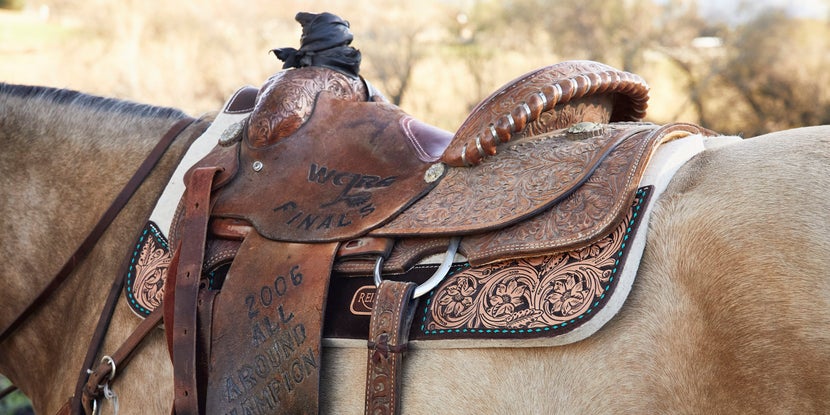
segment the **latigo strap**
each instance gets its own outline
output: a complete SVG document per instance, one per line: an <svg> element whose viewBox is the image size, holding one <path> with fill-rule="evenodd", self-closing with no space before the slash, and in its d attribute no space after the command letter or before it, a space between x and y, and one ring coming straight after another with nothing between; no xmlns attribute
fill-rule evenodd
<svg viewBox="0 0 830 415"><path fill-rule="evenodd" d="M368 347L365 414L398 414L400 406L400 390L402 374L402 361L407 349L408 335L417 302L413 298L416 283L385 280L379 285L371 317Z"/></svg>

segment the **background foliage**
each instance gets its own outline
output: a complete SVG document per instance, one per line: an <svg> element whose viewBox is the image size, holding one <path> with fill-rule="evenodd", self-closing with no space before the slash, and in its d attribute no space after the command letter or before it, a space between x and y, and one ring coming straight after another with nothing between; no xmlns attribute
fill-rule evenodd
<svg viewBox="0 0 830 415"><path fill-rule="evenodd" d="M268 51L273 48L299 45L300 27L293 19L297 11L330 11L350 21L356 37L354 44L363 54L362 73L389 98L423 120L454 131L475 104L508 81L538 67L572 59L594 59L643 76L652 87L648 120L653 122L688 121L725 133L749 136L796 126L830 123L830 20L827 13L829 0L778 3L781 7L760 7L761 2L719 2L730 6L725 14L703 13L698 0L627 0L612 2L601 0L439 0L412 2L389 0L249 0L242 2L219 0L186 0L173 3L161 0L0 0L0 29L0 81L66 87L92 93L181 108L195 115L217 109L231 93L244 84L259 85L282 66ZM803 10L795 6L807 3L826 7ZM11 413L9 407L0 406L0 412Z"/></svg>
<svg viewBox="0 0 830 415"><path fill-rule="evenodd" d="M401 2L389 0L245 1L204 0L170 3L152 0L29 0L25 11L0 13L0 81L51 85L182 108L196 114L216 109L239 85L259 85L282 65L268 51L272 48L299 45L300 26L292 19L297 11L331 11L350 21L356 37L354 45L363 52L363 75L403 108L426 121L454 131L475 104L509 80L538 67L570 59L594 59L642 75L652 87L649 117L650 122L691 121L725 133L740 133L749 136L773 130L809 124L830 123L830 27L826 6L820 14L796 14L792 4L763 8L757 2L735 3L727 15L702 15L698 2L691 0L631 0L608 2L601 0L437 0L426 2Z"/></svg>

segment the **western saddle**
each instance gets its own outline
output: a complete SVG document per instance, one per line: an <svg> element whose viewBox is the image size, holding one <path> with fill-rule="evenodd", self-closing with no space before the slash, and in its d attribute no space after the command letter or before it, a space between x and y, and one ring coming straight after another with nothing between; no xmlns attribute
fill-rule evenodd
<svg viewBox="0 0 830 415"><path fill-rule="evenodd" d="M480 103L454 135L419 121L388 102L363 79L325 66L307 66L278 72L259 89L241 91L229 107L253 106L250 116L228 128L213 151L189 170L185 178L187 188L169 235L173 256L164 285L164 319L175 376L174 408L176 413L242 413L247 402L278 413L316 413L326 301L340 293L330 291L331 276L373 275L377 287L368 332L366 413L397 413L400 372L417 298L435 286L458 257L470 268L505 260L557 253L584 246L612 231L629 211L645 167L658 145L674 137L707 132L687 124L660 126L639 122L644 117L649 89L641 77L590 61L570 61L542 68L515 79ZM446 259L435 275L413 278L408 274L422 258L444 252Z"/></svg>

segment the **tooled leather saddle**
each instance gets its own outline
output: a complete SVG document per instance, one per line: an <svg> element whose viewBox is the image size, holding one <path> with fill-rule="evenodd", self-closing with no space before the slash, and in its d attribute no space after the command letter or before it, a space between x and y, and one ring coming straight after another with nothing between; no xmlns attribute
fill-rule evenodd
<svg viewBox="0 0 830 415"><path fill-rule="evenodd" d="M344 287L367 275L377 286L361 292L372 297L363 334L368 339L366 412L395 413L400 402L394 395L409 337L478 335L505 339L518 331L533 337L579 327L579 321L547 322L545 314L555 314L571 304L556 294L573 288L564 283L549 283L547 301L538 307L519 310L513 299L521 289L515 279L500 280L485 313L474 318L482 328L459 322L471 308L476 287L494 275L520 265L537 269L541 281L561 253L603 251L609 233L627 239L646 191L638 187L650 158L660 144L685 135L707 133L692 125L658 126L642 122L649 90L642 78L595 62L575 61L544 67L512 81L479 104L454 135L421 122L389 103L363 79L322 65L279 71L256 92L251 114L226 129L213 150L184 175L187 188L170 231L171 260L164 283L164 318L174 371L176 413L316 413L323 334L337 335ZM431 313L415 299L436 287L448 273L456 276L432 292L444 313ZM446 251L439 267L423 267L417 263ZM419 320L422 332L409 330L413 320ZM240 102L252 92L240 91Z"/></svg>

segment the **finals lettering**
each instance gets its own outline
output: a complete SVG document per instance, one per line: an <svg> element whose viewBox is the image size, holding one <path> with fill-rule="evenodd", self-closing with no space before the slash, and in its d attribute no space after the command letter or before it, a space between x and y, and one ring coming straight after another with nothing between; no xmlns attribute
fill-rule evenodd
<svg viewBox="0 0 830 415"><path fill-rule="evenodd" d="M384 177L352 172L340 171L324 166L310 163L307 179L310 185L333 187L338 191L336 195L315 207L302 206L294 200L289 200L274 208L273 212L283 213L286 225L294 226L299 229L312 231L316 230L345 227L351 224L355 214L365 218L376 210L372 202L372 190L389 187L396 182L397 176ZM312 189L312 193L318 192Z"/></svg>

